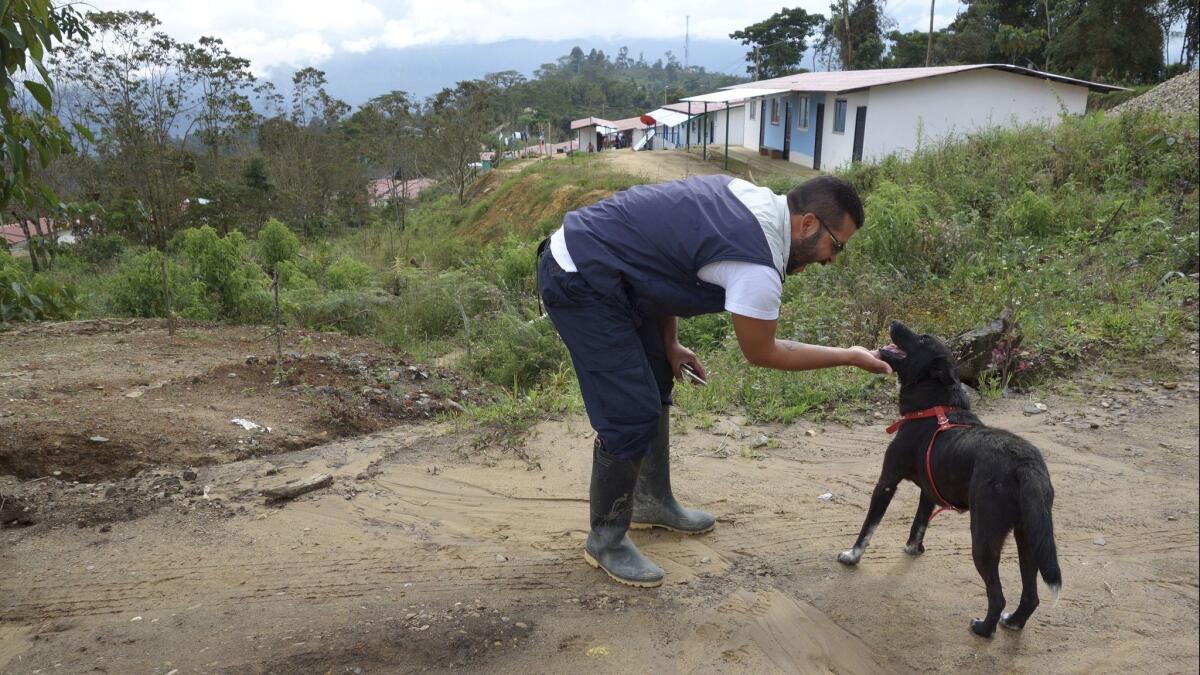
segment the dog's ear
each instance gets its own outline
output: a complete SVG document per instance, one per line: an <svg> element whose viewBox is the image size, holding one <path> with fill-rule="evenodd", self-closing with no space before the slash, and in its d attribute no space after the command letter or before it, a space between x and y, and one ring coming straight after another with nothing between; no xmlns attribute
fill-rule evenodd
<svg viewBox="0 0 1200 675"><path fill-rule="evenodd" d="M932 369L936 378L944 385L952 385L958 383L957 372L957 366L950 360L943 357L939 357L933 362Z"/></svg>

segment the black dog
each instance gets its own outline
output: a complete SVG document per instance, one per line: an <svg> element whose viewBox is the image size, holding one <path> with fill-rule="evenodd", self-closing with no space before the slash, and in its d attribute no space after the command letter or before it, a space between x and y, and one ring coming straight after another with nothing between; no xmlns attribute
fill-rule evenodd
<svg viewBox="0 0 1200 675"><path fill-rule="evenodd" d="M1009 629L1020 630L1039 604L1036 578L1039 571L1057 599L1061 585L1051 513L1054 494L1045 462L1036 447L1012 433L984 426L969 409L969 401L961 387L953 357L947 347L935 337L916 334L898 321L891 324L892 345L882 349L880 355L897 373L900 383L899 409L903 417L889 431L900 430L887 449L881 475L875 487L863 527L852 549L841 553L837 560L850 566L858 563L902 478L921 487L921 497L905 551L914 556L924 552L923 538L935 505L970 511L973 560L987 588L988 608L987 617L970 622L972 632L990 638L998 622ZM1017 545L1023 586L1020 602L1015 612L1001 614L1005 604L998 570L1002 547L1009 532L1013 531Z"/></svg>

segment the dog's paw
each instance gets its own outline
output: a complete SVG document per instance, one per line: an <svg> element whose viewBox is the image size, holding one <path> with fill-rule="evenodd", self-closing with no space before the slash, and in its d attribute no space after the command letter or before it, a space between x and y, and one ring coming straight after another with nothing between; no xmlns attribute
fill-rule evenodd
<svg viewBox="0 0 1200 675"><path fill-rule="evenodd" d="M1024 623L1011 622L1010 619L1013 613L1005 612L1001 614L999 622L1001 626L1009 630L1015 631L1019 631L1023 629Z"/></svg>
<svg viewBox="0 0 1200 675"><path fill-rule="evenodd" d="M989 631L986 626L986 622L981 619L973 619L970 623L970 630L975 634L981 637L991 639L995 628Z"/></svg>
<svg viewBox="0 0 1200 675"><path fill-rule="evenodd" d="M852 566L857 564L861 558L861 552L856 552L852 549L840 553L837 558L838 561L843 564Z"/></svg>
<svg viewBox="0 0 1200 675"><path fill-rule="evenodd" d="M922 543L919 543L914 546L913 544L907 544L904 548L904 552L909 555L914 556L919 556L925 552L925 548Z"/></svg>

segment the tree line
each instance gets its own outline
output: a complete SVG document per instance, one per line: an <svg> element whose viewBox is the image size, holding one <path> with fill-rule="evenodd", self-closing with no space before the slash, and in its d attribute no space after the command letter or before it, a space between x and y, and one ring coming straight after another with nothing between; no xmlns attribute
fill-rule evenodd
<svg viewBox="0 0 1200 675"><path fill-rule="evenodd" d="M1197 65L1199 8L1194 0L961 0L962 9L951 24L941 30L898 31L882 0L833 0L829 15L811 14L800 8L786 8L762 21L729 35L752 48L747 54L747 73L762 80L814 69L849 70L987 63L1008 63L1095 81L1134 85L1155 82ZM1172 37L1179 38L1180 52L1171 68L1164 48ZM931 18L939 0L930 0Z"/></svg>

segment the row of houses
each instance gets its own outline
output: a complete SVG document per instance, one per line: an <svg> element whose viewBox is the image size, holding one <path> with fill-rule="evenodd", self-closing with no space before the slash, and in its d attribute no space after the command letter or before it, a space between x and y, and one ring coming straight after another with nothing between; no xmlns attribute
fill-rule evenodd
<svg viewBox="0 0 1200 675"><path fill-rule="evenodd" d="M1089 91L1106 92L1122 88L1004 64L980 64L936 67L805 73L743 84L688 98L629 119L610 121L591 116L571 123L572 135L580 150L619 148L646 150L696 145L734 145L756 150L763 155L817 169L833 170L856 161L878 162L889 155L911 153L923 143L935 143L952 135L969 133L996 126L1053 125L1062 116L1085 113Z"/></svg>

